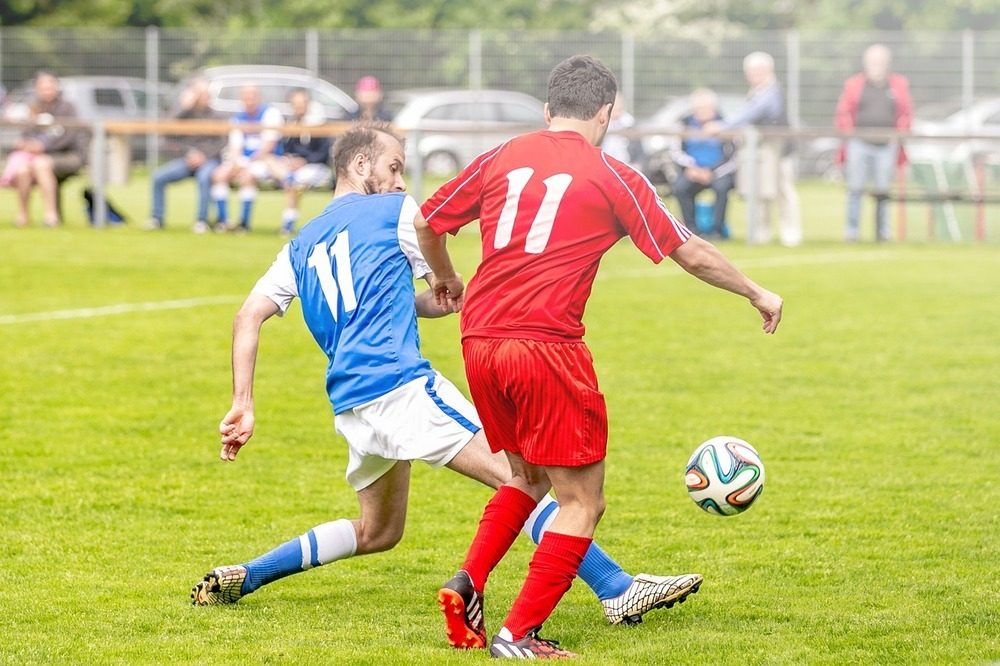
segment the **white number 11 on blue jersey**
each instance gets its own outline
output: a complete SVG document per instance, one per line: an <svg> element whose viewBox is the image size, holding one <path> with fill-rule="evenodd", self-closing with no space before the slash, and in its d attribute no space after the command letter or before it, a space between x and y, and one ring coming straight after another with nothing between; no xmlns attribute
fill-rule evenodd
<svg viewBox="0 0 1000 666"><path fill-rule="evenodd" d="M326 241L315 245L308 259L308 266L316 269L317 277L334 320L338 320L338 294L343 297L344 312L350 312L356 309L357 301L354 289L349 250L349 238L348 231L344 230L337 235L333 244L328 247ZM331 257L335 259L338 279L334 278Z"/></svg>

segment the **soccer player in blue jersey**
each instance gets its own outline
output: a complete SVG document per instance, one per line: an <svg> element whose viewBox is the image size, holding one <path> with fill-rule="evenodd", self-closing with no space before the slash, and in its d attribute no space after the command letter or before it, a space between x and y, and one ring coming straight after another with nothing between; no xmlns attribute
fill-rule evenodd
<svg viewBox="0 0 1000 666"><path fill-rule="evenodd" d="M429 290L414 296L413 278L433 279L417 243L414 220L420 213L416 202L404 193L402 142L383 129L358 126L336 142L337 185L330 205L281 250L270 269L257 283L235 318L233 337L233 403L220 425L222 461L233 461L254 432L253 379L260 328L271 316L283 314L293 299L299 296L306 325L329 359L326 387L335 413L335 428L347 441L349 456L347 478L359 498L360 517L324 523L245 564L216 567L194 586L191 596L195 605L229 604L277 579L341 559L392 549L403 536L411 462L418 459L435 467L445 466L496 489L512 477L506 458L491 452L472 404L420 354L416 317L440 317L460 309L460 301L439 305ZM579 574L601 600L610 623L635 623L652 608L669 607L696 591L702 580L698 574L675 576L629 575L595 544L585 558ZM485 647L482 602L470 585L456 627L449 630L449 642L458 647ZM522 528L537 543L559 510L556 501L546 496Z"/></svg>

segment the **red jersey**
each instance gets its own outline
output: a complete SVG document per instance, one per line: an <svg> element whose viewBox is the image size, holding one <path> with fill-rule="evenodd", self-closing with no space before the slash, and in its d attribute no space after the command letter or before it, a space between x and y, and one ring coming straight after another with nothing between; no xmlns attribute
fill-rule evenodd
<svg viewBox="0 0 1000 666"><path fill-rule="evenodd" d="M423 216L435 233L454 232L474 219L480 220L483 249L482 263L467 288L462 317L462 337L523 338L544 341L580 340L584 332L582 319L601 257L625 234L656 264L687 240L692 234L666 210L651 184L640 173L590 144L580 133L541 131L517 137L479 156L455 178L440 188L422 207Z"/></svg>

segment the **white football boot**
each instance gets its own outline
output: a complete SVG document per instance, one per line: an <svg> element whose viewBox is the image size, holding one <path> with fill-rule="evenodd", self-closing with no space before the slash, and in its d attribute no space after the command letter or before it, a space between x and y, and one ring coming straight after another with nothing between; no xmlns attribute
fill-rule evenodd
<svg viewBox="0 0 1000 666"><path fill-rule="evenodd" d="M198 606L236 603L242 596L241 589L247 574L246 568L241 565L230 565L216 568L206 574L192 589L191 594L192 604Z"/></svg>
<svg viewBox="0 0 1000 666"><path fill-rule="evenodd" d="M636 575L628 588L619 596L601 601L607 620L612 624L639 624L644 614L652 610L663 607L670 608L677 603L682 603L688 596L697 592L704 578L699 574L686 574L675 576L658 576L640 573Z"/></svg>

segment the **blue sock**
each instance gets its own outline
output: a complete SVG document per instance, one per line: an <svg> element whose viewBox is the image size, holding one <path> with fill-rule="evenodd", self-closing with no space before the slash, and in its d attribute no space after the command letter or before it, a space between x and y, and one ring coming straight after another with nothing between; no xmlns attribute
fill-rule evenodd
<svg viewBox="0 0 1000 666"><path fill-rule="evenodd" d="M302 550L299 537L288 541L269 552L245 564L247 574L241 589L242 594L249 594L262 586L289 575L303 571L302 564Z"/></svg>
<svg viewBox="0 0 1000 666"><path fill-rule="evenodd" d="M216 199L218 222L225 224L228 220L228 208L226 199Z"/></svg>
<svg viewBox="0 0 1000 666"><path fill-rule="evenodd" d="M599 599L603 600L615 597L623 593L633 581L633 577L624 571L621 566L603 551L594 541L589 548L579 569L578 575L594 592ZM558 503L547 494L539 503L526 522L524 530L536 544L540 542L542 536L558 510Z"/></svg>
<svg viewBox="0 0 1000 666"><path fill-rule="evenodd" d="M249 229L250 225L250 221L254 200L243 200L241 207L241 226L245 229Z"/></svg>

